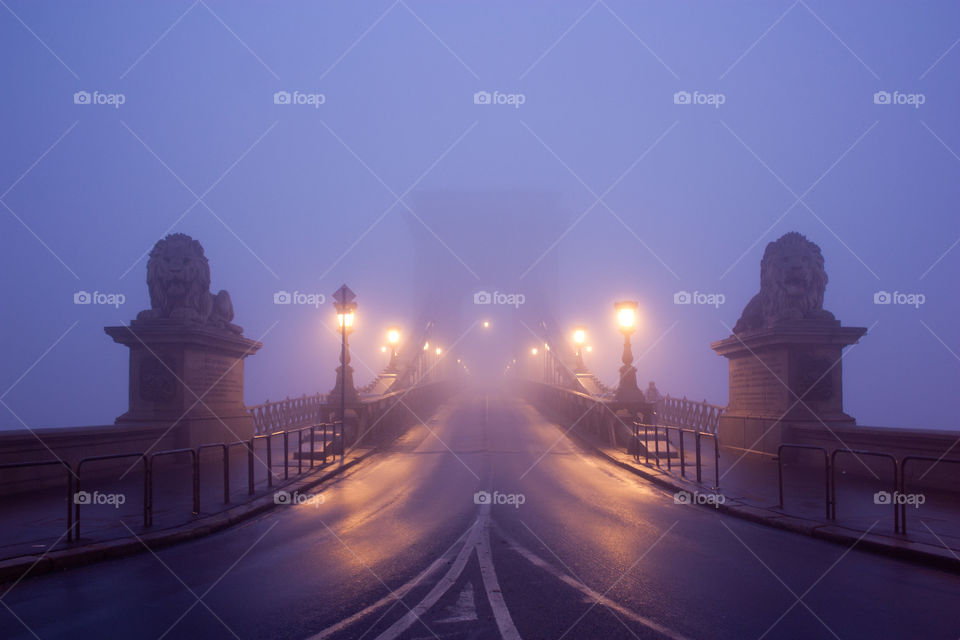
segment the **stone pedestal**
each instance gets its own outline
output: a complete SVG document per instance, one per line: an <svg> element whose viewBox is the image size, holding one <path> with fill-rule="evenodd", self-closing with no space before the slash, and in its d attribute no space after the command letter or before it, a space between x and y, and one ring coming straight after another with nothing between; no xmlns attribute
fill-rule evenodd
<svg viewBox="0 0 960 640"><path fill-rule="evenodd" d="M722 446L762 451L776 455L778 445L786 441L784 431L792 425L825 430L825 426L853 426L856 420L843 411L842 374L841 354L844 347L856 343L867 331L863 327L842 327L836 320L800 320L780 323L773 327L742 332L711 344L713 350L729 359L729 407L720 418L719 436Z"/></svg>
<svg viewBox="0 0 960 640"><path fill-rule="evenodd" d="M619 369L620 375L619 383L615 393L615 399L619 402L627 403L638 402L644 402L645 398L644 394L638 387L636 379L637 369L631 365L626 364Z"/></svg>
<svg viewBox="0 0 960 640"><path fill-rule="evenodd" d="M177 446L190 447L213 442L229 442L251 438L254 431L253 421L244 404L244 358L262 348L262 343L247 339L235 333L200 324L167 319L151 320L135 320L128 326L105 327L105 332L117 342L130 348L129 383L129 410L115 420L118 425L164 424L172 428Z"/></svg>

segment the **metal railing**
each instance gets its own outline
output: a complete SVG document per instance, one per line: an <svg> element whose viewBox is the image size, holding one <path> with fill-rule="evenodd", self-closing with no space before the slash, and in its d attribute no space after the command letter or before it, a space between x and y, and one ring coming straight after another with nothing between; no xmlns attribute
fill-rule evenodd
<svg viewBox="0 0 960 640"><path fill-rule="evenodd" d="M150 511L150 496L152 489L152 480L149 460L145 453L134 452L132 453L122 453L107 455L94 456L81 459L77 464L74 472L76 492L73 500L75 512L73 526L74 538L79 540L80 530L80 510L81 502L78 498L82 495L81 480L82 465L89 462L120 459L134 457L139 458L143 464L144 476L143 503L143 527L149 527L152 521L152 515Z"/></svg>
<svg viewBox="0 0 960 640"><path fill-rule="evenodd" d="M778 483L779 507L782 509L784 505L782 453L784 449L813 450L822 451L824 460L824 480L825 502L825 514L827 519L831 519L831 467L830 456L825 448L812 445L788 444L781 444L778 448L776 460L778 468Z"/></svg>
<svg viewBox="0 0 960 640"><path fill-rule="evenodd" d="M66 502L67 508L67 524L66 535L68 541L72 541L75 535L74 532L73 521L74 507L73 503L75 499L74 488L74 481L75 475L73 470L68 463L62 460L53 460L51 461L41 461L17 463L8 463L0 465L0 472L10 469L38 467L52 465L58 465L63 467L66 471L67 480L66 485L67 498Z"/></svg>
<svg viewBox="0 0 960 640"><path fill-rule="evenodd" d="M702 438L712 439L714 444L714 468L715 472L713 490L719 490L720 475L719 470L719 448L716 434L689 428L670 425L656 424L650 424L633 421L634 431L631 447L635 447L633 453L636 462L640 463L640 428L644 431L644 445L645 465L661 468L660 459L660 443L659 432L663 429L665 446L665 455L667 462L667 470L672 472L672 465L670 431L675 431L678 435L678 455L681 472L681 477L686 478L686 452L684 434L690 434L694 437L696 482L702 484L703 459L702 454ZM653 430L654 454L654 465L650 464L649 430Z"/></svg>
<svg viewBox="0 0 960 640"><path fill-rule="evenodd" d="M16 469L60 465L67 473L67 541L80 540L81 506L89 501L78 499L84 486L80 475L94 462L137 458L131 469L142 463L143 475L143 528L154 526L155 500L155 461L161 457L183 455L190 457L191 513L194 518L200 515L202 504L201 484L205 465L215 463L211 456L201 455L208 449L219 449L222 472L223 505L231 502L231 454L236 446L245 448L247 458L247 494L256 495L258 470L256 445L258 440L265 440L266 460L260 463L267 468L266 487L272 489L279 474L274 471L274 450L278 438L282 438L283 480L287 481L316 469L318 460L325 466L332 455L344 459L347 448L361 445L367 436L374 439L396 435L400 429L415 423L448 394L453 380L438 379L356 403L348 407L347 429L342 421L316 421L304 426L270 430L284 421L288 423L336 410L328 405L314 405L314 400L323 396L304 397L293 401L294 412L285 403L268 403L254 408L261 417L260 429L269 429L267 433L256 433L248 440L202 444L194 448L181 448L157 451L131 452L83 457L72 469L69 462L58 460L33 461L0 465L0 473ZM105 473L97 473L97 481L107 478ZM295 452L295 473L290 457ZM317 452L318 441L323 448Z"/></svg>
<svg viewBox="0 0 960 640"><path fill-rule="evenodd" d="M148 492L149 506L147 512L149 519L148 526L153 524L154 484L153 480L154 476L154 465L156 458L163 456L177 455L186 453L190 455L192 475L191 479L192 483L193 515L199 515L200 509L199 482L199 460L197 450L189 448L182 448L156 452L150 455L148 467L150 480Z"/></svg>
<svg viewBox="0 0 960 640"><path fill-rule="evenodd" d="M201 457L201 452L206 449L216 448L221 449L222 455L223 481L224 504L230 503L230 471L229 450L230 446L243 445L243 442L236 442L232 443L213 443L197 446L196 453L198 471L197 474L199 478L199 468ZM197 482L197 491L199 491L199 479ZM198 509L199 511L199 504L197 504Z"/></svg>
<svg viewBox="0 0 960 640"><path fill-rule="evenodd" d="M960 464L960 460L946 459L937 458L926 456L905 456L900 463L900 487L899 492L901 496L906 496L906 475L907 463L911 461L922 461L931 462L935 465L942 462L947 463ZM901 515L900 532L906 534L907 521L906 520L906 513L908 505L906 502L901 502L899 506ZM897 504L897 497L895 493L891 497L891 501Z"/></svg>
<svg viewBox="0 0 960 640"><path fill-rule="evenodd" d="M941 463L960 464L960 460L938 458L927 456L906 456L900 459L889 453L841 448L828 452L826 448L812 445L784 444L778 448L777 462L778 467L779 507L784 508L783 488L782 451L787 448L794 449L815 450L823 453L825 478L825 499L826 519L836 520L837 494L836 458L838 454L849 454L855 456L871 456L891 461L893 475L890 499L894 512L894 532L903 534L907 533L906 512L909 504L901 498L907 495L907 466L909 462L929 462L935 465Z"/></svg>
<svg viewBox="0 0 960 640"><path fill-rule="evenodd" d="M717 433L720 415L725 411L725 407L709 403L705 400L701 402L691 401L685 397L677 399L667 395L659 398L655 404L660 421L673 425L685 427L713 434Z"/></svg>
<svg viewBox="0 0 960 640"><path fill-rule="evenodd" d="M327 438L328 430L332 430L336 435L336 428L334 423L327 423L314 424L296 429L290 429L264 434L255 435L247 442L248 456L248 488L250 495L254 493L256 470L255 462L257 458L255 451L257 440L265 440L266 449L267 487L273 487L274 478L273 465L273 442L276 437L282 436L283 448L283 474L284 480L288 480L290 476L290 433L297 433L297 475L301 475L303 471L303 432L309 432L310 454L310 468L315 467L315 441L317 429L322 429L324 446L321 453L323 464L326 464L328 455Z"/></svg>
<svg viewBox="0 0 960 640"><path fill-rule="evenodd" d="M893 472L891 502L893 503L894 515L894 530L896 534L900 532L897 503L893 496L897 491L899 485L898 480L898 461L892 454L862 450L846 449L835 449L831 454L830 458L831 490L831 519L836 520L837 497L836 490L836 456L841 453L844 453L856 456L870 456L888 459L892 462L893 468Z"/></svg>
<svg viewBox="0 0 960 640"><path fill-rule="evenodd" d="M131 452L82 458L72 470L66 461L48 461L17 463L0 465L0 470L51 465L62 465L67 472L67 541L79 540L81 507L86 502L80 499L84 486L81 482L81 473L85 465L93 462L137 457L142 466L144 475L143 500L143 526L147 528L154 525L156 458L184 454L190 455L192 515L199 516L201 509L201 471L203 459L201 452L207 449L220 449L223 469L223 504L230 504L230 452L233 447L245 447L248 459L248 493L253 496L256 492L255 440L267 439L267 488L273 488L273 459L271 442L274 437L283 435L284 479L290 479L290 433L297 433L297 477L305 472L303 444L304 433L309 432L310 444L309 466L307 472L316 466L315 443L316 431L322 428L324 445L321 460L326 465L328 455L327 434L330 424L321 424L265 435L255 435L248 441L203 444L195 448L182 448L152 452Z"/></svg>
<svg viewBox="0 0 960 640"><path fill-rule="evenodd" d="M255 434L260 435L291 428L304 426L318 422L323 405L327 403L327 394L304 395L275 402L267 401L263 404L252 406L247 409L253 418Z"/></svg>

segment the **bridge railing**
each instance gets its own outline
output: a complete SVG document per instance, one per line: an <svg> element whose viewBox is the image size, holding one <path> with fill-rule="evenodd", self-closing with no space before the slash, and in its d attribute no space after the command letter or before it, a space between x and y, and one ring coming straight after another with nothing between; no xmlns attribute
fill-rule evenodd
<svg viewBox="0 0 960 640"><path fill-rule="evenodd" d="M247 494L252 498L258 494L257 485L263 482L268 493L318 468L325 468L329 459L344 458L347 448L375 445L429 416L433 409L449 395L457 381L444 379L429 382L350 404L345 426L329 420L339 408L326 404L308 404L299 398L294 406L298 411L286 411L273 405L263 414L272 417L274 425L281 419L291 421L315 418L308 425L275 430L254 435L248 440L204 444L197 447L152 451L148 450L82 458L74 466L59 459L0 465L0 473L24 467L58 465L66 470L67 516L65 536L68 541L79 540L82 505L91 503L78 498L95 483L86 472L86 481L81 485L81 471L94 462L134 459L142 466L142 492L143 529L149 529L154 525L155 485L158 459L184 454L189 457L185 466L178 465L165 473L183 469L190 482L181 485L184 497L190 497L183 515L193 519L201 515L201 500L209 505L207 494L201 493L202 472L212 465L222 466L222 504L231 503L231 449L241 447L247 457ZM211 456L202 456L201 451L218 448L221 460ZM106 471L101 471L95 480L104 481ZM176 499L181 493L175 490L169 497ZM325 417L329 421L316 421L316 417Z"/></svg>
<svg viewBox="0 0 960 640"><path fill-rule="evenodd" d="M684 427L659 424L648 424L637 421L633 424L634 434L627 452L633 456L635 462L640 463L642 454L646 466L661 469L660 457L665 457L667 473L672 473L674 465L671 454L671 432L675 433L678 444L674 446L677 451L681 478L687 478L686 466L690 464L694 466L697 484L702 484L704 465L702 450L702 438L712 440L714 478L713 491L719 491L720 479L720 450L716 434ZM694 460L688 463L685 434L691 435L694 446ZM661 456L659 435L662 429L664 436L665 456ZM651 431L653 435L654 449L651 453L649 447ZM640 437L641 429L644 435L642 441ZM652 452L654 463L650 462Z"/></svg>
<svg viewBox="0 0 960 640"><path fill-rule="evenodd" d="M81 505L91 503L78 497L85 495L80 480L84 464L100 461L135 458L143 468L143 528L153 527L155 499L154 484L157 472L157 458L181 454L189 454L190 495L190 516L195 517L201 516L201 471L208 464L200 451L216 448L221 450L223 473L222 504L231 503L230 448L238 446L245 450L247 459L247 492L249 496L256 496L257 472L258 465L267 469L266 490L273 491L275 480L289 481L313 470L319 460L324 466L331 454L327 435L332 426L328 424L314 424L306 427L253 436L250 440L224 443L207 443L194 448L184 448L156 451L141 451L83 458L72 467L63 461L49 461L0 466L0 470L28 464L62 464L68 471L67 541L78 540L80 535ZM275 460L272 451L272 439L278 436L283 438L282 475L274 470ZM255 445L260 440L267 440L266 461L257 454ZM314 455L317 432L322 432L324 447ZM296 472L292 474L290 462L291 454L296 456ZM305 436L308 440L309 456L304 452ZM296 443L291 442L290 434L296 434ZM297 456L291 445L296 447Z"/></svg>
<svg viewBox="0 0 960 640"><path fill-rule="evenodd" d="M327 394L304 395L294 398L289 397L283 400L274 402L269 401L247 408L253 418L255 434L261 435L281 430L306 426L318 422L322 407L327 401Z"/></svg>
<svg viewBox="0 0 960 640"><path fill-rule="evenodd" d="M683 427L716 435L720 418L726 407L709 403L705 400L701 402L691 401L685 397L675 398L668 395L660 398L655 404L658 424Z"/></svg>
<svg viewBox="0 0 960 640"><path fill-rule="evenodd" d="M537 353L534 361L528 362L516 359L507 367L507 374L539 383L556 386L587 394L587 389L581 384L571 366L557 354L557 343L550 340L549 336L545 336L541 345L537 347Z"/></svg>
<svg viewBox="0 0 960 640"><path fill-rule="evenodd" d="M441 356L436 354L435 349L427 346L431 344L434 323L428 322L415 340L411 341L411 356L401 362L401 369L397 376L396 381L388 391L393 391L410 388L426 382L433 382L449 378L460 373L460 364L449 351Z"/></svg>
<svg viewBox="0 0 960 640"><path fill-rule="evenodd" d="M603 442L615 448L625 447L633 434L633 421L647 421L653 414L653 406L643 401L621 402L613 398L595 396L583 390L572 389L562 385L527 380L523 382L525 394L545 416L567 427L570 432L577 432Z"/></svg>

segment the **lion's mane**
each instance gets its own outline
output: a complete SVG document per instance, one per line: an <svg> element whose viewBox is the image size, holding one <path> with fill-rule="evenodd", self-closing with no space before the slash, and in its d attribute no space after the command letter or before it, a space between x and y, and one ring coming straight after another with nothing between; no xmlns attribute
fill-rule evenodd
<svg viewBox="0 0 960 640"><path fill-rule="evenodd" d="M824 292L828 279L824 266L824 261L820 248L800 233L790 232L767 245L761 263L761 291L748 303L734 328L734 333L773 326L784 321L812 319L817 320L834 320L833 315L823 309Z"/></svg>
<svg viewBox="0 0 960 640"><path fill-rule="evenodd" d="M147 280L151 309L138 314L138 319L175 319L211 325L239 333L239 327L232 325L233 311L229 295L226 291L221 291L215 296L210 293L210 272L209 263L200 242L182 233L174 233L158 241L150 252L147 267Z"/></svg>

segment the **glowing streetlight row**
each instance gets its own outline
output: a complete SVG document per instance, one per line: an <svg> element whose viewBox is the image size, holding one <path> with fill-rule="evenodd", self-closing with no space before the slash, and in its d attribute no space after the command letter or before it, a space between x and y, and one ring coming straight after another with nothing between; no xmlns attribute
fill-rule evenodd
<svg viewBox="0 0 960 640"><path fill-rule="evenodd" d="M627 396L632 396L635 385L635 370L632 366L633 357L630 342L630 335L635 332L638 321L638 301L619 301L614 303L614 308L619 329L624 336L624 346L621 371L621 382L618 388L618 395ZM575 346L575 373L587 373L583 360L583 351L592 352L592 346L585 344L587 340L587 329L582 326L575 326L570 337ZM531 356L536 356L540 353L538 347L531 347L530 352ZM550 345L545 342L543 346L545 351L550 351Z"/></svg>

